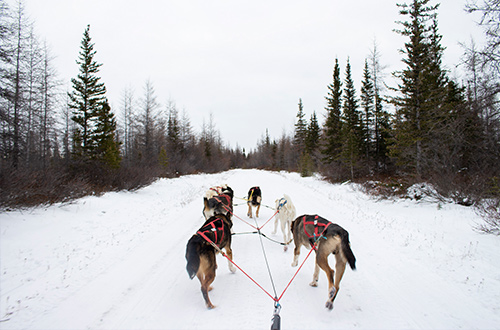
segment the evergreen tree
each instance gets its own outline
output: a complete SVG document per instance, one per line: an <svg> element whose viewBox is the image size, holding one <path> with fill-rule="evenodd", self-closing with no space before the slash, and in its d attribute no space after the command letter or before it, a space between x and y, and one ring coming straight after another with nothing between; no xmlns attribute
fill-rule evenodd
<svg viewBox="0 0 500 330"><path fill-rule="evenodd" d="M398 4L401 15L409 16L408 21L400 22L404 28L397 32L410 38L403 51L406 56L402 61L407 65L404 70L395 74L401 81L398 87L400 95L394 99L396 108L394 143L391 150L392 155L398 159L398 164L415 171L418 177L423 174L425 157L424 153L431 140L429 134L433 121L433 112L436 105L436 94L439 95L439 91L433 90L438 82L434 81L441 74L437 68L438 64L436 57L439 53L439 48L437 44L432 45L431 36L432 30L428 23L435 15L438 5L428 6L429 0L413 0L411 4Z"/></svg>
<svg viewBox="0 0 500 330"><path fill-rule="evenodd" d="M313 112L307 129L306 138L305 144L306 152L312 155L314 154L318 147L320 139L320 129L315 112Z"/></svg>
<svg viewBox="0 0 500 330"><path fill-rule="evenodd" d="M96 139L92 136L96 124L98 113L105 101L104 95L106 91L104 84L100 82L100 77L96 76L102 64L97 63L94 59L96 52L89 33L90 25L88 25L85 31L81 44L81 48L78 59L76 63L80 65L78 77L71 80L73 89L68 95L70 100L69 106L73 111L72 120L78 125L73 137L74 148L74 153L85 158L89 158L92 154L96 147L93 143Z"/></svg>
<svg viewBox="0 0 500 330"><path fill-rule="evenodd" d="M391 136L392 132L391 121L391 117L389 113L385 110L383 105L382 98L376 90L374 99L375 101L374 124L374 159L378 170L384 170L387 166L388 157L389 151L389 143Z"/></svg>
<svg viewBox="0 0 500 330"><path fill-rule="evenodd" d="M356 96L356 92L351 74L351 68L349 59L346 66L345 79L345 84L343 100L342 144L341 158L343 163L348 166L352 178L354 178L354 170L357 165L359 158L362 153L362 132L360 124L360 116L358 108L358 102Z"/></svg>
<svg viewBox="0 0 500 330"><path fill-rule="evenodd" d="M182 149L181 130L178 113L177 109L175 105L172 101L169 101L167 109L168 113L167 134L167 141L170 153L181 153Z"/></svg>
<svg viewBox="0 0 500 330"><path fill-rule="evenodd" d="M97 109L96 114L96 124L92 136L94 140L95 149L93 158L101 162L109 168L113 168L114 169L119 168L121 160L120 156L119 145L116 135L116 120L112 111L106 98Z"/></svg>
<svg viewBox="0 0 500 330"><path fill-rule="evenodd" d="M375 93L374 89L373 80L369 69L367 60L365 60L365 64L363 72L363 78L361 90L361 104L362 108L361 117L361 122L360 120L362 135L362 146L364 150L364 154L367 160L371 157L372 153L372 142L374 134L374 129L373 125L374 117L374 101Z"/></svg>
<svg viewBox="0 0 500 330"><path fill-rule="evenodd" d="M307 132L307 123L305 119L304 120L305 115L303 111L303 106L302 101L303 100L299 99L299 109L296 116L297 117L297 121L295 124L295 126L294 143L300 154L303 150L304 152L306 142Z"/></svg>
<svg viewBox="0 0 500 330"><path fill-rule="evenodd" d="M325 162L330 163L339 158L342 145L340 135L341 137L341 106L342 102L341 98L342 92L341 88L342 84L340 77L340 67L336 58L333 75L333 82L328 87L328 96L325 97L327 101L327 105L325 109L327 112L323 135L324 137L324 144L322 150Z"/></svg>

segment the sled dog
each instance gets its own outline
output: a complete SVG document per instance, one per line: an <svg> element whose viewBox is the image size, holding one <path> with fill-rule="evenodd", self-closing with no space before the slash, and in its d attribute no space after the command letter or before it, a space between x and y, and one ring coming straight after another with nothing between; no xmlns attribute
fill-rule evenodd
<svg viewBox="0 0 500 330"><path fill-rule="evenodd" d="M252 214L252 207L256 207L256 218L260 217L259 216L259 212L262 198L262 195L260 187L256 186L257 187L252 187L248 192L247 199L248 209L247 216L251 218L253 217Z"/></svg>
<svg viewBox="0 0 500 330"><path fill-rule="evenodd" d="M303 215L296 218L292 223L291 228L295 245L294 254L293 267L297 266L301 247L303 245L309 248L314 248L316 253L315 268L312 282L309 284L314 287L318 286L319 267L326 273L328 280L328 298L325 307L330 310L333 309L333 302L337 295L339 290L339 285L348 262L352 270L355 270L355 257L350 247L348 232L340 226L329 221L317 215ZM336 259L335 272L330 268L328 262L328 256L333 253Z"/></svg>
<svg viewBox="0 0 500 330"><path fill-rule="evenodd" d="M228 188L227 184L222 184L224 185L210 187L206 192L204 198L205 198L209 199L214 197L215 196L222 194L223 190L227 189Z"/></svg>
<svg viewBox="0 0 500 330"><path fill-rule="evenodd" d="M221 193L214 196L210 198L204 197L204 206L202 212L206 220L212 216L216 214L223 214L227 216L228 220L231 220L233 209L233 202L234 192L230 187L226 185L226 187L221 190Z"/></svg>
<svg viewBox="0 0 500 330"><path fill-rule="evenodd" d="M191 279L196 275L200 281L202 294L208 309L216 308L209 299L208 292L212 290L211 283L215 280L217 266L216 261L216 253L220 251L214 247L207 239L214 243L219 249L225 249L228 258L232 260L233 257L231 247L231 221L227 219L222 213L209 218L199 230L190 239L187 244L185 257L187 261L186 269ZM233 273L237 270L228 259L229 270Z"/></svg>
<svg viewBox="0 0 500 330"><path fill-rule="evenodd" d="M290 244L292 237L290 226L292 222L296 216L296 210L293 204L291 199L288 195L284 194L284 197L275 201L276 208L277 212L274 225L274 229L272 234L276 234L278 225L278 221L281 225L281 230L283 234L284 246L284 251L287 251L289 242Z"/></svg>

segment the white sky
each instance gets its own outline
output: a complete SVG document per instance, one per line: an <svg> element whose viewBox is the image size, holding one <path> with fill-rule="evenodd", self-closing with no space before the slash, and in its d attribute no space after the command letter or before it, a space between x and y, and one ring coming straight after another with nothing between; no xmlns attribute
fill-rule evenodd
<svg viewBox="0 0 500 330"><path fill-rule="evenodd" d="M185 109L195 130L199 133L203 121L208 122L211 113L224 141L232 147L239 145L248 151L254 148L267 129L272 138L279 138L284 130L290 132L293 127L300 97L308 120L315 110L322 125L327 85L332 82L334 59L338 57L343 77L346 61L350 57L355 87L359 90L364 62L376 40L387 75L402 67L399 51L407 40L393 31L400 26L394 22L402 19L395 2L402 3L406 0L264 0L25 0L26 12L35 22L35 30L48 44L56 58L54 64L62 81L70 88L70 79L78 74L77 60L81 40L87 24L91 25L90 33L97 52L95 60L103 64L100 73L115 113L121 115L122 93L126 87L134 88L136 101L142 97L145 81L149 78L155 89L158 102L164 107L169 99L173 100L181 111ZM439 22L445 50L445 64L453 73L463 52L457 42L468 42L472 36L477 39L483 35L474 22L475 17L463 12L465 0L442 0L439 12Z"/></svg>

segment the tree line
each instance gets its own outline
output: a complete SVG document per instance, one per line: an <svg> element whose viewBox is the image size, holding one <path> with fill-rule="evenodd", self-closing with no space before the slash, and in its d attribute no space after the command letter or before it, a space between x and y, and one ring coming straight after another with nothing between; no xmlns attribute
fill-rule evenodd
<svg viewBox="0 0 500 330"><path fill-rule="evenodd" d="M326 86L325 111L306 118L303 101L299 99L293 135L284 134L273 140L267 130L252 151L226 146L211 114L199 133L195 131L185 110L180 111L172 99L162 105L158 102L153 82L147 80L139 97L132 88L124 88L119 106L112 109L106 95L106 87L99 77L99 69L103 64L96 61L90 26L84 30L77 62L79 74L71 80L71 91L62 92L49 48L37 36L20 0L15 8L9 8L4 0L0 0L0 200L2 205L30 205L61 200L114 189L136 189L159 177L169 177L200 172L215 172L240 167L298 171L305 176L317 171L334 181L400 177L430 181L459 200L473 192L477 194L499 190L500 136L498 98L500 72L498 62L498 0L468 3L467 10L482 12L488 43L482 50L472 43L465 47L464 66L467 76L466 81L455 81L442 64L443 48L438 27L438 5L430 5L430 0L414 0L398 5L402 19L396 32L408 38L401 51L404 69L393 73L399 85L386 87L380 53L375 45L364 63L359 93L353 80L350 59L346 60L344 69L335 58L331 85Z"/></svg>
<svg viewBox="0 0 500 330"><path fill-rule="evenodd" d="M309 121L305 118L303 102L299 100L293 136L284 136L272 142L268 137L260 141L258 151L262 160L268 159L266 166L296 170L305 175L318 171L333 181L378 179L400 183L402 178L407 182L430 181L444 194L461 203L472 203L471 199L486 195L498 197L500 168L500 116L498 100L500 71L498 61L500 0L491 0L470 2L466 8L469 12L482 12L481 24L486 28L487 45L481 50L473 43L464 46L463 62L459 64L464 68L465 79L458 81L446 70L442 62L444 49L438 27L438 4L431 5L429 0L413 0L408 3L397 4L402 18L395 32L407 38L401 50L404 69L392 73L398 83L395 87L386 86L380 52L375 44L363 65L363 75L358 94L353 80L350 59L347 59L344 71L335 58L332 83L327 86L325 119L320 128L315 111ZM296 156L290 162L287 152Z"/></svg>
<svg viewBox="0 0 500 330"><path fill-rule="evenodd" d="M87 26L83 34L77 60L79 72L71 81L71 91L62 91L62 82L58 80L49 47L35 34L33 22L28 19L23 1L19 0L13 8L9 8L5 0L0 0L0 204L5 206L14 205L35 205L42 203L59 201L115 189L136 189L159 177L169 177L200 172L215 172L243 166L245 158L244 150L230 148L225 145L216 127L213 115L203 126L200 133L195 132L185 111L181 115L174 101L168 101L164 106L158 102L153 83L146 80L142 96L137 98L130 87L123 91L120 107L112 109L106 94L106 88L98 73L103 64L97 62L95 56L97 51L91 37L91 28ZM116 115L120 112L122 120L118 120Z"/></svg>

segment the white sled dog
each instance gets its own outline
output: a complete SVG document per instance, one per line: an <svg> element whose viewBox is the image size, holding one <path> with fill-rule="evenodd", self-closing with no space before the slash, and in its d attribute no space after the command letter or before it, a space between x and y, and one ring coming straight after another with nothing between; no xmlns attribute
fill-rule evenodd
<svg viewBox="0 0 500 330"><path fill-rule="evenodd" d="M284 194L284 197L275 201L276 205L276 209L278 212L276 215L274 226L274 231L271 233L276 235L278 223L279 221L281 225L281 230L283 234L284 246L284 251L287 251L288 245L292 240L291 225L292 221L296 218L296 210L294 205L291 199L288 195Z"/></svg>

